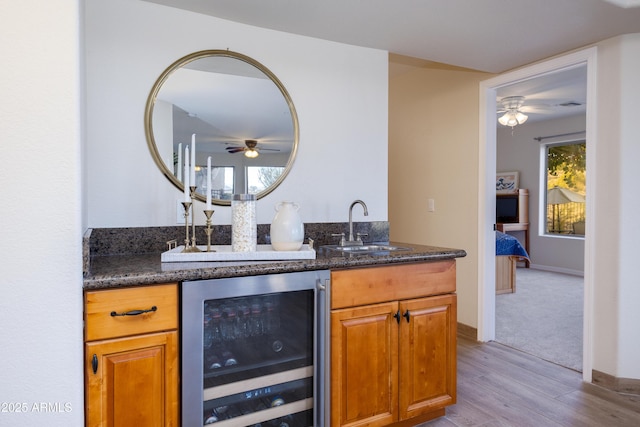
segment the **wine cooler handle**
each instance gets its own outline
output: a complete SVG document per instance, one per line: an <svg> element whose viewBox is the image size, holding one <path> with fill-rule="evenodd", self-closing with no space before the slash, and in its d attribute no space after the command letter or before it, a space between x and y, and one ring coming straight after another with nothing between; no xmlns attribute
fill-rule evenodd
<svg viewBox="0 0 640 427"><path fill-rule="evenodd" d="M317 280L317 289L320 291L326 291L326 284L325 286L322 282L322 280Z"/></svg>
<svg viewBox="0 0 640 427"><path fill-rule="evenodd" d="M109 314L113 317L118 316L133 316L140 315L146 313L158 311L156 306L152 306L150 309L144 310L132 310L127 312L119 313L115 312L117 311L113 311Z"/></svg>
<svg viewBox="0 0 640 427"><path fill-rule="evenodd" d="M98 359L96 354L93 354L91 363L93 372L95 374L97 373L98 365Z"/></svg>
<svg viewBox="0 0 640 427"><path fill-rule="evenodd" d="M398 324L400 323L400 319L401 315L400 316L400 311L398 310L393 316L396 320Z"/></svg>
<svg viewBox="0 0 640 427"><path fill-rule="evenodd" d="M410 314L409 310L406 310L404 314L403 313L403 318L404 316L408 324L410 321Z"/></svg>

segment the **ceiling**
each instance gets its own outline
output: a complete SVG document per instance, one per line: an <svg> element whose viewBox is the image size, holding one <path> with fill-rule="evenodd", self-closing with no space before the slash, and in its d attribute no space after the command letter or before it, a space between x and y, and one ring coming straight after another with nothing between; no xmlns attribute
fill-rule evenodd
<svg viewBox="0 0 640 427"><path fill-rule="evenodd" d="M353 45L385 50L391 53L491 73L500 73L506 71L622 34L640 33L640 0L406 0L400 1L378 0L333 0L311 1L289 0L145 0L154 3L161 4L250 25ZM563 103L585 101L585 93L576 92L579 86L584 91L586 84L570 79L585 77L584 75L553 75L543 86L541 82L508 89L528 98L525 104L533 102L553 106ZM529 116L532 121L543 116Z"/></svg>
<svg viewBox="0 0 640 427"><path fill-rule="evenodd" d="M581 114L586 114L586 99L587 69L586 65L580 66L527 80L497 89L497 103L500 111L500 99L511 96L524 96L525 98L522 110L528 117L528 122L533 122Z"/></svg>

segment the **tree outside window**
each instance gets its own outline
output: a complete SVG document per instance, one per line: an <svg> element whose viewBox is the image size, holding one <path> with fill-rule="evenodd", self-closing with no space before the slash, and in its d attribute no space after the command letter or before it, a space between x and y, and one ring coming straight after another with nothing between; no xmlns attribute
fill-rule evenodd
<svg viewBox="0 0 640 427"><path fill-rule="evenodd" d="M545 234L552 235L567 235L584 236L586 197L586 142L584 140L568 143L546 145L546 174L547 178L545 191L546 209L546 221Z"/></svg>
<svg viewBox="0 0 640 427"><path fill-rule="evenodd" d="M284 171L284 167L253 166L249 166L247 169L247 176L249 193L256 194L263 191L277 181Z"/></svg>

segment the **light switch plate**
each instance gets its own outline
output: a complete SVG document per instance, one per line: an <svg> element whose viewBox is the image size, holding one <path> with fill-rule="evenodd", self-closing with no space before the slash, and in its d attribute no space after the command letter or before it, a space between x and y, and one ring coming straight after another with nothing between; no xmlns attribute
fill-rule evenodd
<svg viewBox="0 0 640 427"><path fill-rule="evenodd" d="M434 212L435 210L435 200L430 198L430 199L427 200L427 210L430 212Z"/></svg>

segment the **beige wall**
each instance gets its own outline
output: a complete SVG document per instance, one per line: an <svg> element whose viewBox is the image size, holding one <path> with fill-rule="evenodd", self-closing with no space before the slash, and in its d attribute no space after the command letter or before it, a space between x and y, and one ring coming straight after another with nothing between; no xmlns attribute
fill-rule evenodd
<svg viewBox="0 0 640 427"><path fill-rule="evenodd" d="M411 68L402 63L403 75L390 72L389 159L389 215L392 239L467 249L468 256L459 260L458 288L459 300L458 321L477 328L479 255L477 251L478 219L479 128L478 83L492 76L478 73L438 68ZM595 126L597 136L591 158L594 164L589 168L595 206L587 228L592 253L586 256L585 270L589 270L593 283L591 294L586 296L593 304L592 332L592 353L593 369L621 378L640 379L640 341L637 331L640 315L637 306L640 296L635 265L640 229L636 226L640 197L636 188L640 173L637 163L640 153L637 137L640 133L640 121L634 118L638 111L634 106L640 92L640 83L636 77L640 68L640 34L632 34L597 43L596 103ZM436 212L426 212L427 198L435 199Z"/></svg>
<svg viewBox="0 0 640 427"><path fill-rule="evenodd" d="M444 67L439 64L416 61L409 65L401 58L392 56L389 89L389 215L391 239L397 241L465 249L467 257L458 259L457 285L458 289L458 322L477 327L478 289L477 285L478 269L477 237L478 185L479 82L493 76L489 74L461 69ZM427 212L427 199L435 199L435 212Z"/></svg>

